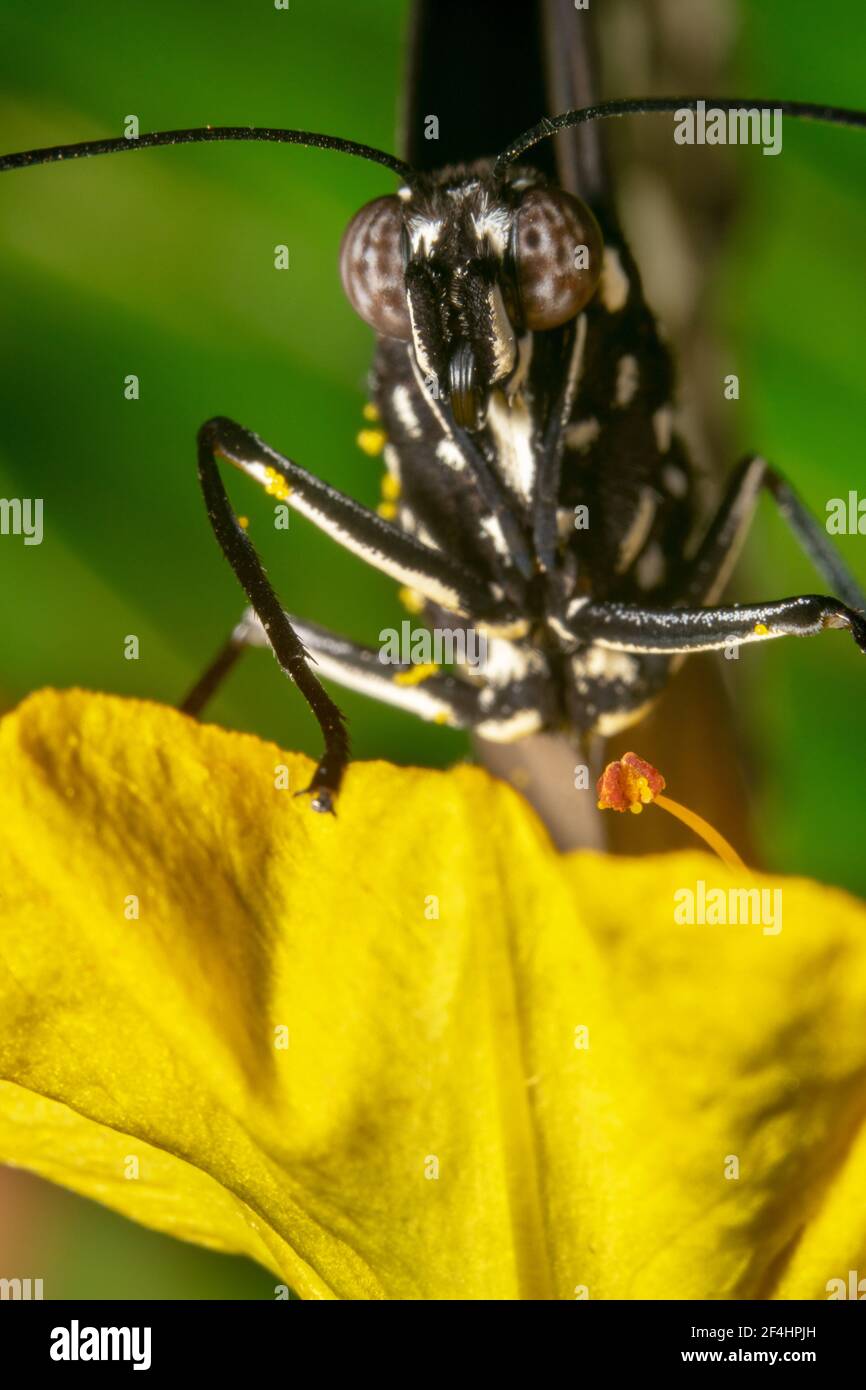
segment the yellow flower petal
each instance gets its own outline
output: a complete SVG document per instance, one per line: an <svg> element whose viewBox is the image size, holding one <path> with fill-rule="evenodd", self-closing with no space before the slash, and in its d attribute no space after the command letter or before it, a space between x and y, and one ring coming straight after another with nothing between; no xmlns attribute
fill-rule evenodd
<svg viewBox="0 0 866 1390"><path fill-rule="evenodd" d="M0 1155L178 1236L256 1257L305 1297L400 1298L609 1298L826 1297L826 1281L866 1267L866 909L841 893L803 882L736 875L702 853L618 861L588 854L559 858L516 793L468 766L444 774L371 764L351 768L335 819L316 816L290 794L309 780L310 763L253 738L201 725L158 706L100 696L46 692L28 701L0 727ZM683 926L674 922L673 893L696 884L782 888L783 931L767 936L760 926Z"/></svg>

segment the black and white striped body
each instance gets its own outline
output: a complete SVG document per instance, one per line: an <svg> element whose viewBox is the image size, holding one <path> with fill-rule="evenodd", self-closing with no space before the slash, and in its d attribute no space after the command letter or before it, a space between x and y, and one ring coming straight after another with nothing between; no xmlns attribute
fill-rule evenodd
<svg viewBox="0 0 866 1390"><path fill-rule="evenodd" d="M487 703L498 705L497 717L484 728L485 737L505 739L552 727L607 734L639 717L664 682L669 660L661 655L631 655L577 642L567 627L570 614L587 598L664 604L669 578L667 556L680 554L694 523L692 482L688 458L673 428L671 360L641 291L638 272L624 243L607 236L597 293L575 319L553 330L520 332L490 305L486 317L491 356L507 357L511 338L512 370L490 393L484 427L471 433L457 426L417 340L378 339L372 390L387 439L384 454L400 527L453 557L505 592L524 619L517 630L503 635L488 631ZM451 170L421 189L402 191L413 253L436 265L442 241L469 266L480 255L507 264L515 193L543 182L536 170L512 170L507 190L498 190L487 172ZM559 479L552 513L556 531L552 557L539 553L536 521L540 488L551 473ZM476 474L479 458L496 478L510 531L482 495ZM427 603L423 614L434 627L472 623L473 614L459 616ZM513 542L516 531L526 551L519 565Z"/></svg>

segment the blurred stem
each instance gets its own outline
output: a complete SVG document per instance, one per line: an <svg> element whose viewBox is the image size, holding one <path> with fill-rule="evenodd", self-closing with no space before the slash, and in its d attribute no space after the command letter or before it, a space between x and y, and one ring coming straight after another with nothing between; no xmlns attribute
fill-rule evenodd
<svg viewBox="0 0 866 1390"><path fill-rule="evenodd" d="M580 848L601 850L605 848L604 822L596 807L595 778L590 767L586 789L575 787L575 771L585 756L569 741L561 735L537 734L509 743L494 743L474 736L473 742L478 758L494 775L508 782L523 795L543 820L556 846L561 852Z"/></svg>

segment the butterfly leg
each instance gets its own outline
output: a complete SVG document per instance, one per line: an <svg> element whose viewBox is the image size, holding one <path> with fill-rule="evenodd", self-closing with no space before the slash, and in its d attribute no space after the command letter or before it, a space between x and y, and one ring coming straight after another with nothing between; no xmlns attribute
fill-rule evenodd
<svg viewBox="0 0 866 1390"><path fill-rule="evenodd" d="M355 642L288 613L284 615L322 677L383 703L403 710L425 720L459 729L475 729L490 739L501 739L509 721L526 720L537 706L537 693L516 683L500 688L470 681L457 674L408 663L383 663L379 650ZM217 658L181 706L186 713L198 713L243 649L271 647L270 639L252 607L246 611Z"/></svg>
<svg viewBox="0 0 866 1390"><path fill-rule="evenodd" d="M815 519L787 481L761 457L746 458L735 471L722 502L695 556L687 565L678 583L674 580L675 600L683 604L716 602L721 595L735 564L755 513L761 492L769 492L787 524L817 571L839 598L851 609L866 609L866 597L848 570L820 523Z"/></svg>
<svg viewBox="0 0 866 1390"><path fill-rule="evenodd" d="M197 717L213 698L224 681L233 669L243 652L249 647L262 644L251 636L251 617L255 619L254 610L248 608L211 663L198 679L178 707L183 712ZM258 631L262 632L261 625L257 623Z"/></svg>
<svg viewBox="0 0 866 1390"><path fill-rule="evenodd" d="M788 635L811 636L830 628L848 628L861 651L866 652L866 599L824 532L788 483L759 457L745 459L733 477L725 497L695 555L675 582L671 608L655 609L632 605L596 603L583 598L574 600L566 611L566 627L576 641L620 652L674 655L741 645ZM750 605L712 606L723 591L755 513L758 497L763 489L770 492L815 567L843 598L809 595Z"/></svg>
<svg viewBox="0 0 866 1390"><path fill-rule="evenodd" d="M568 629L577 642L617 652L676 655L738 646L785 636L811 636L832 628L848 628L860 650L866 654L866 617L837 600L820 595L807 595L755 604L722 607L653 609L627 604L581 602L569 611Z"/></svg>
<svg viewBox="0 0 866 1390"><path fill-rule="evenodd" d="M343 715L311 671L304 644L281 605L252 544L235 516L220 476L219 462L229 461L266 488L270 495L296 508L338 542L394 578L452 611L477 613L494 618L508 618L504 604L485 583L437 551L427 547L269 448L255 436L226 419L212 419L201 428L198 439L198 470L208 516L218 542L237 577L283 671L298 685L319 723L326 746L309 787L315 810L330 811L349 757L349 746ZM195 714L204 706L250 640L244 624L238 626L214 662L183 702L185 711Z"/></svg>
<svg viewBox="0 0 866 1390"><path fill-rule="evenodd" d="M199 473L212 474L218 462L227 461L265 488L270 496L299 512L339 544L385 574L449 611L470 616L478 622L508 622L515 618L508 605L487 582L441 552L421 542L272 449L254 434L229 420L218 417L206 423L199 432Z"/></svg>

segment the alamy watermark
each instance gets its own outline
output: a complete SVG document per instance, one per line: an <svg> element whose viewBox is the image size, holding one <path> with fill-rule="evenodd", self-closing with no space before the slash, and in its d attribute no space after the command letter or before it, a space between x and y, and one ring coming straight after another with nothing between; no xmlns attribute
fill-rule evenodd
<svg viewBox="0 0 866 1390"><path fill-rule="evenodd" d="M827 1293L828 1301L841 1300L851 1300L862 1301L866 1300L866 1278L860 1278L858 1270L849 1270L847 1280L840 1278L835 1278L828 1280L825 1286Z"/></svg>
<svg viewBox="0 0 866 1390"><path fill-rule="evenodd" d="M43 498L0 498L0 535L24 536L24 545L41 545L43 538Z"/></svg>
<svg viewBox="0 0 866 1390"><path fill-rule="evenodd" d="M782 931L782 888L708 888L706 881L699 879L693 888L679 888L674 893L674 922L679 925L749 925L760 926L765 936L776 936Z"/></svg>
<svg viewBox="0 0 866 1390"><path fill-rule="evenodd" d="M15 1301L40 1300L44 1298L42 1278L0 1278L0 1301L10 1300Z"/></svg>
<svg viewBox="0 0 866 1390"><path fill-rule="evenodd" d="M379 632L379 660L383 665L417 666L440 666L444 664L455 664L471 667L483 667L487 658L487 638L472 626L464 629L413 627L410 621L404 620L398 630L392 627Z"/></svg>
<svg viewBox="0 0 866 1390"><path fill-rule="evenodd" d="M856 490L849 490L846 498L831 498L826 504L827 518L825 523L828 534L835 535L866 535L866 497L861 497Z"/></svg>
<svg viewBox="0 0 866 1390"><path fill-rule="evenodd" d="M51 1332L50 1358L54 1361L120 1361L131 1362L134 1371L150 1369L152 1330L149 1326L81 1326L77 1319L73 1319L68 1327L61 1325L54 1327Z"/></svg>
<svg viewBox="0 0 866 1390"><path fill-rule="evenodd" d="M761 145L763 155L776 156L782 151L782 108L741 107L728 109L713 107L703 100L697 100L696 109L680 108L674 114L675 125L674 140L679 145L699 145L748 144Z"/></svg>

